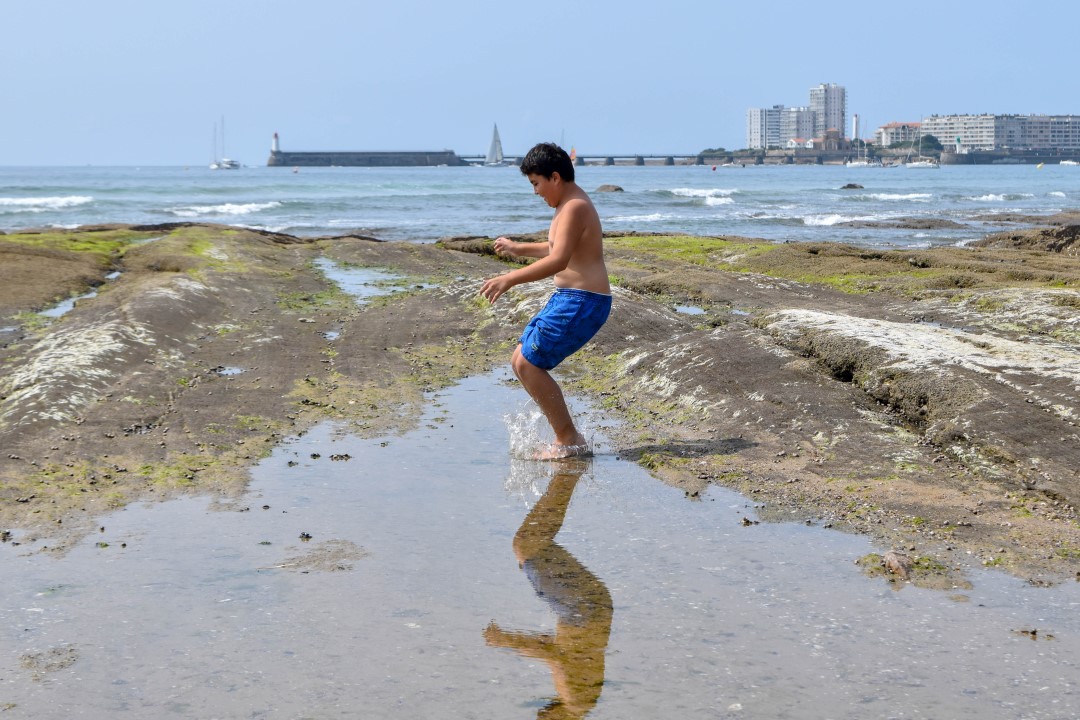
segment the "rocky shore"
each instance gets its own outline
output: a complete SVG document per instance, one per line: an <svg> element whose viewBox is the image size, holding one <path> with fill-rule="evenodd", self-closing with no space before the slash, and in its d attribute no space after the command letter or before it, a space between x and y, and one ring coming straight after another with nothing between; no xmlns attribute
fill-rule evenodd
<svg viewBox="0 0 1080 720"><path fill-rule="evenodd" d="M615 441L620 453L696 499L710 483L732 487L754 499L761 519L818 523L874 537L896 572L926 586L955 587L973 564L997 567L1040 584L1080 580L1080 226L1066 220L1015 218L1016 225L965 248L881 252L832 243L774 243L749 239L621 235L606 240L616 299L611 321L591 344L560 372L566 388L622 422ZM548 285L517 288L493 309L476 297L481 280L508 267L492 254L490 238L458 238L425 245L358 237L304 238L212 225L179 224L156 226L105 226L0 235L0 530L6 543L39 540L60 553L94 528L102 514L131 502L193 492L229 498L244 492L248 467L283 439L330 418L363 435L410 428L430 391L505 362L521 325L547 296ZM399 278L394 292L360 306L312 264L319 258L392 272ZM55 301L96 290L56 320L38 314Z"/></svg>

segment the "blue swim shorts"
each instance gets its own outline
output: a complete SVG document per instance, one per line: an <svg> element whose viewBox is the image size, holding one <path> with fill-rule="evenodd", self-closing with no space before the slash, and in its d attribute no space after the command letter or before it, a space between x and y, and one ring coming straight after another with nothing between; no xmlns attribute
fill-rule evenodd
<svg viewBox="0 0 1080 720"><path fill-rule="evenodd" d="M574 288L557 288L543 309L527 325L520 338L522 356L535 366L545 370L551 370L587 343L596 333L608 318L612 302L612 296Z"/></svg>

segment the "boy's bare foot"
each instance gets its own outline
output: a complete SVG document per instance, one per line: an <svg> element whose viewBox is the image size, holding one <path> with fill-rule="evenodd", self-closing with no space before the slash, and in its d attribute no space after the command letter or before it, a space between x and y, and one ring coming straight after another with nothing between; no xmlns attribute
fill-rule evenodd
<svg viewBox="0 0 1080 720"><path fill-rule="evenodd" d="M586 457L592 454L586 439L579 434L575 443L571 444L566 444L554 443L546 446L537 453L535 459L540 460L555 460L576 457Z"/></svg>

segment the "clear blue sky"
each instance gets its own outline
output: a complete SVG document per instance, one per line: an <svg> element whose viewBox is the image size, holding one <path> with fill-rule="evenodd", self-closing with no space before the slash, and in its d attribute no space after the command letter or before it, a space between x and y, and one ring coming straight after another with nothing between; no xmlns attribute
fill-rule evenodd
<svg viewBox="0 0 1080 720"><path fill-rule="evenodd" d="M249 165L265 164L274 130L287 150L454 150L461 154L483 154L496 121L507 153L521 153L540 140L561 141L582 153L693 152L709 147L743 148L746 108L807 104L810 86L833 82L847 87L849 112L861 114L865 136L882 123L950 113L1080 113L1080 78L1073 37L1080 26L1080 3L1070 0L1023 4L1004 0L944 0L899 11L887 3L732 2L728 0L560 0L525 2L474 0L182 0L173 3L142 0L6 0L3 12L0 165L199 165L210 161L215 123L225 117L227 154Z"/></svg>

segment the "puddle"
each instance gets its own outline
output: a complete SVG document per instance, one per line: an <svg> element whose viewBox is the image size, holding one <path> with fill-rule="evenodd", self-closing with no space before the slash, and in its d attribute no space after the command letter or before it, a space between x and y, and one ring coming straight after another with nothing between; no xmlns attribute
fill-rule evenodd
<svg viewBox="0 0 1080 720"><path fill-rule="evenodd" d="M334 340L340 337L340 331L334 330L329 331L325 331L320 334L327 340Z"/></svg>
<svg viewBox="0 0 1080 720"><path fill-rule="evenodd" d="M539 463L511 459L506 418L529 415L522 390L500 373L470 379L433 396L418 429L401 437L356 438L325 424L282 445L254 469L249 493L236 501L214 503L200 497L132 507L101 519L102 529L61 559L0 543L0 576L7 579L0 611L0 705L11 718L141 717L590 718L1060 718L1080 715L1080 583L1038 589L989 570L973 570L974 588L959 594L892 586L861 574L854 560L875 549L864 539L802 524L752 524L754 504L738 494L713 487L695 502L610 453L600 427L594 427L598 455L587 462ZM598 416L576 402L575 413Z"/></svg>
<svg viewBox="0 0 1080 720"><path fill-rule="evenodd" d="M95 297L97 293L95 289L81 295L69 298L48 309L41 311L39 314L47 317L58 318L71 311L79 301Z"/></svg>
<svg viewBox="0 0 1080 720"><path fill-rule="evenodd" d="M116 270L118 271L112 271L106 274L105 277L106 280L110 281L118 279L122 275L122 271Z"/></svg>
<svg viewBox="0 0 1080 720"><path fill-rule="evenodd" d="M20 329L16 326L6 326L4 327L0 327L0 333L13 333Z"/></svg>
<svg viewBox="0 0 1080 720"><path fill-rule="evenodd" d="M747 311L742 310L733 308L730 313L737 316L745 316L747 317L751 315L751 313Z"/></svg>
<svg viewBox="0 0 1080 720"><path fill-rule="evenodd" d="M425 289L435 286L428 284L413 284L406 286L402 284L403 279L401 276L369 268L346 265L341 265L325 257L320 257L313 262L327 278L337 284L341 290L351 295L360 303L371 298L417 288Z"/></svg>
<svg viewBox="0 0 1080 720"><path fill-rule="evenodd" d="M138 239L130 241L130 245L137 246L144 245L149 243L164 239L168 235L163 235L161 236L156 236L148 238Z"/></svg>
<svg viewBox="0 0 1080 720"><path fill-rule="evenodd" d="M232 366L218 366L211 371L221 376L230 376L244 373L246 370L243 368Z"/></svg>
<svg viewBox="0 0 1080 720"><path fill-rule="evenodd" d="M676 312L692 315L697 315L704 314L705 310L697 306L677 305L675 308Z"/></svg>

